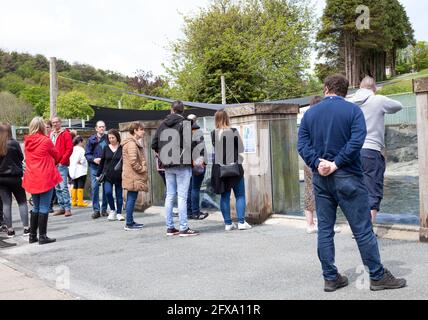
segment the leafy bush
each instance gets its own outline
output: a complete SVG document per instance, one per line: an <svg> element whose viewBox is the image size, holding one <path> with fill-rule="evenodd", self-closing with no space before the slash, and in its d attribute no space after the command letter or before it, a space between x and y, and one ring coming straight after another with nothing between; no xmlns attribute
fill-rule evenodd
<svg viewBox="0 0 428 320"><path fill-rule="evenodd" d="M0 120L9 123L13 125L22 126L28 125L34 115L33 108L30 104L19 99L11 93L7 92L0 92Z"/></svg>

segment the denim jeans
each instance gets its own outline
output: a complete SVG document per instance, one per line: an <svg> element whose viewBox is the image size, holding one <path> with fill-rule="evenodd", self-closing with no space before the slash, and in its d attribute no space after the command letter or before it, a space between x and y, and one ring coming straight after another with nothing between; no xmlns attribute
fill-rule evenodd
<svg viewBox="0 0 428 320"><path fill-rule="evenodd" d="M98 170L98 166L91 164L90 166L90 170L91 182L92 192L93 210L96 212L100 212L99 195L100 184L98 183L97 178L96 180ZM107 210L107 199L105 195L105 190L103 186L102 191L102 212L106 212Z"/></svg>
<svg viewBox="0 0 428 320"><path fill-rule="evenodd" d="M236 207L238 222L241 223L245 223L246 198L245 193L245 181L244 176L237 185L233 189L235 195L236 201ZM226 225L232 225L232 222L230 210L230 203L231 191L221 194L221 200L220 205L222 214Z"/></svg>
<svg viewBox="0 0 428 320"><path fill-rule="evenodd" d="M174 228L173 213L174 198L178 193L178 204L180 224L180 231L184 231L188 229L187 208L187 201L190 182L192 175L192 169L189 167L178 167L176 168L169 168L165 170L167 194L165 202L166 214L166 224L168 229Z"/></svg>
<svg viewBox="0 0 428 320"><path fill-rule="evenodd" d="M340 170L330 176L324 178L315 172L313 178L314 190L316 202L318 221L318 254L322 265L323 273L325 280L333 281L337 279L338 273L335 263L334 226L336 222L337 207L340 206L348 221L357 242L362 260L365 266L369 269L371 279L377 281L383 277L384 273L384 268L381 262L377 239L373 231L367 188L365 187L362 176L360 177Z"/></svg>
<svg viewBox="0 0 428 320"><path fill-rule="evenodd" d="M59 164L58 169L63 181L60 183L55 187L58 200L58 203L61 208L65 210L71 210L71 204L70 193L68 187L68 178L69 168L66 166L60 165Z"/></svg>
<svg viewBox="0 0 428 320"><path fill-rule="evenodd" d="M127 192L126 209L126 224L127 226L131 226L135 223L134 220L134 210L136 201L139 193L134 191L129 191Z"/></svg>
<svg viewBox="0 0 428 320"><path fill-rule="evenodd" d="M384 176L386 168L385 158L379 151L368 149L362 149L361 153L361 157L364 174L364 181L369 193L369 199L370 209L373 210L380 211L380 207L384 194Z"/></svg>
<svg viewBox="0 0 428 320"><path fill-rule="evenodd" d="M52 197L53 195L53 190L55 189L53 189L41 194L32 194L33 204L33 208L32 212L37 214L41 214L48 215Z"/></svg>
<svg viewBox="0 0 428 320"><path fill-rule="evenodd" d="M104 192L111 210L116 211L117 215L122 213L123 205L123 192L122 185L120 184L114 184L117 209L117 212L116 209L115 203L113 195L113 184L108 181L104 181Z"/></svg>
<svg viewBox="0 0 428 320"><path fill-rule="evenodd" d="M187 204L187 208L188 216L193 215L198 215L200 212L200 191L202 184L204 180L206 171L204 171L201 175L197 176L193 175L191 179L188 193Z"/></svg>

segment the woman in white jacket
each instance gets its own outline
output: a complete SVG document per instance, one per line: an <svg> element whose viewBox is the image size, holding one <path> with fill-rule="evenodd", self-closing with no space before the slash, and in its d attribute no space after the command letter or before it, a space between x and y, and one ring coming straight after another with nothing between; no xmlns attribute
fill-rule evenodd
<svg viewBox="0 0 428 320"><path fill-rule="evenodd" d="M76 136L73 141L74 148L70 160L69 174L74 184L71 195L72 199L72 206L85 207L89 206L84 202L84 191L88 169L88 163L85 157L84 141L82 137Z"/></svg>

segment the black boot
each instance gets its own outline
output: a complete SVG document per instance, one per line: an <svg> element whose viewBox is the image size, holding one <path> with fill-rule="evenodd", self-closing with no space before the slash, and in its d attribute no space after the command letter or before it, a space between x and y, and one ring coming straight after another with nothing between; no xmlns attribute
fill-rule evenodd
<svg viewBox="0 0 428 320"><path fill-rule="evenodd" d="M38 220L39 232L39 245L49 244L57 241L55 240L57 239L51 239L47 237L47 227L49 215L47 214L39 214Z"/></svg>
<svg viewBox="0 0 428 320"><path fill-rule="evenodd" d="M37 237L38 224L39 214L35 213L34 214L31 210L30 215L30 228L29 243L31 244L35 243L39 241Z"/></svg>

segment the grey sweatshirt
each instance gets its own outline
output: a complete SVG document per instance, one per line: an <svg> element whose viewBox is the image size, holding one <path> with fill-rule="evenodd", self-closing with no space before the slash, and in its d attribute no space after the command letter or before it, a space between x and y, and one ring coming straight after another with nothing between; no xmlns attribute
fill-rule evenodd
<svg viewBox="0 0 428 320"><path fill-rule="evenodd" d="M381 95L376 95L372 90L364 89L360 89L355 95L348 100L360 106L365 116L367 129L367 136L364 144L363 149L369 149L379 151L381 152L385 147L385 114L393 114L403 110L403 105L399 102Z"/></svg>

